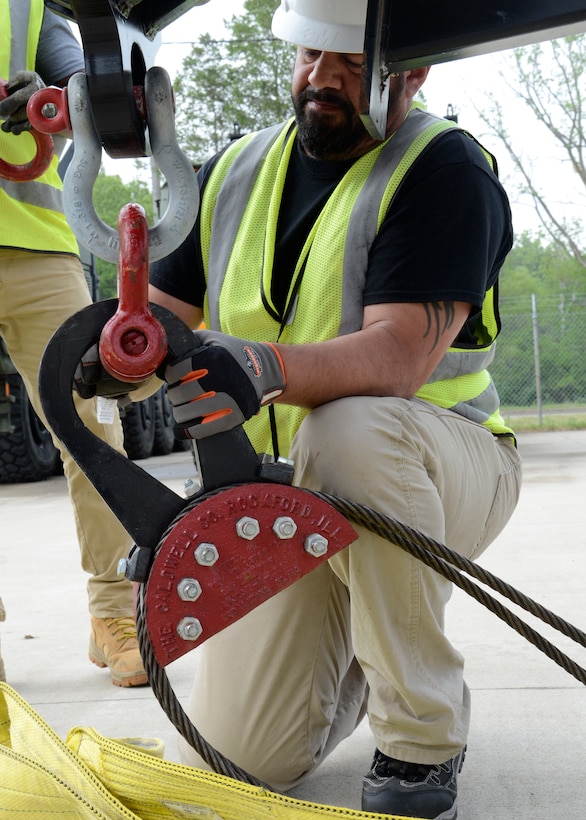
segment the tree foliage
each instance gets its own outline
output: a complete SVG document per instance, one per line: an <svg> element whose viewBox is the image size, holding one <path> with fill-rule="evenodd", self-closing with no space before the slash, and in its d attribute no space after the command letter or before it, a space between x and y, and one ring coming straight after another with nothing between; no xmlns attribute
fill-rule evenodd
<svg viewBox="0 0 586 820"><path fill-rule="evenodd" d="M558 301L562 298L572 301L581 295L586 297L586 271L578 261L569 255L556 243L544 244L544 235L536 237L525 231L516 241L503 266L500 277L500 303L506 307L520 299L527 300L531 293L549 301Z"/></svg>
<svg viewBox="0 0 586 820"><path fill-rule="evenodd" d="M500 76L523 106L532 125L525 129L521 145L511 138L504 106L494 93L488 96L489 105L477 112L491 133L501 141L510 157L519 182L519 193L528 197L538 215L541 227L537 236L524 233L518 238L503 267L500 280L500 304L504 332L497 343L497 356L490 369L504 404L526 406L536 404L538 380L540 397L544 403L572 402L582 404L586 401L586 358L583 354L583 328L586 311L586 249L584 245L584 220L569 216L586 204L586 35L568 37L514 50L510 56L504 55ZM535 156L535 135L540 131L552 138L560 159L560 172L565 165L571 169L572 194L565 191L562 172L559 180L560 200L544 190L538 181L540 158Z"/></svg>
<svg viewBox="0 0 586 820"><path fill-rule="evenodd" d="M148 222L152 224L153 216L153 207L151 193L146 183L137 179L125 184L119 175L107 175L102 169L96 179L93 190L93 201L97 213L105 223L114 228L118 227L118 217L120 210L126 203L133 202L140 204L145 210ZM99 282L99 298L110 298L116 296L117 290L117 275L116 266L101 259L96 259L96 266Z"/></svg>
<svg viewBox="0 0 586 820"><path fill-rule="evenodd" d="M234 17L225 23L228 31L226 40L214 40L207 34L201 35L183 64L181 73L175 83L178 141L185 152L196 165L223 148L232 137L282 121L291 114L290 83L294 54L293 47L273 37L270 28L275 5L274 0L244 0L244 15Z"/></svg>
<svg viewBox="0 0 586 820"><path fill-rule="evenodd" d="M554 139L571 169L578 188L580 201L586 208L586 35L568 37L514 50L511 56L502 58L506 67L499 74L515 95L521 100L540 126L544 127ZM531 134L526 132L523 146L515 145L508 130L503 105L493 94L489 94L489 108L477 112L492 133L497 136L504 145L520 178L520 193L528 195L534 206L542 226L544 236L560 249L562 253L586 269L586 250L583 245L584 223L582 219L568 218L566 205L553 202L536 181L531 162L526 155L526 148L531 146Z"/></svg>
<svg viewBox="0 0 586 820"><path fill-rule="evenodd" d="M535 237L526 232L518 238L503 267L500 279L500 312L504 331L497 342L497 355L490 369L504 405L528 406L535 405L537 400L535 370L536 340L538 336L541 398L547 404L572 403L584 403L586 399L586 358L583 354L583 328L586 311L586 270L577 260L569 256L556 241L545 244L545 235Z"/></svg>

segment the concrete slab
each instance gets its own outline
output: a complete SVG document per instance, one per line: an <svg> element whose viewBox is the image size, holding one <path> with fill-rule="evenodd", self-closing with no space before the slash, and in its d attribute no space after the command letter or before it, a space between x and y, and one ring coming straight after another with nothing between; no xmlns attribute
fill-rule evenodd
<svg viewBox="0 0 586 820"><path fill-rule="evenodd" d="M155 736L166 741L166 758L177 761L176 732L149 688L126 690L111 686L107 670L99 670L87 661L88 622L84 574L80 567L65 479L60 476L39 484L0 486L0 593L7 608L7 621L1 625L2 650L9 682L63 738L73 726L92 726L107 736ZM460 820L550 820L551 816L568 820L586 817L586 787L580 764L586 756L586 690L582 684L464 592L456 589L448 613L448 632L466 658L468 682L473 695L473 716L466 763L460 779ZM584 579L586 575L586 430L563 433L529 433L519 437L526 473L521 500L509 527L481 559L483 566L574 625L584 630ZM361 774L368 769L374 744L366 721L294 795L299 798L359 809ZM178 453L137 463L179 494L185 480L194 474L190 453ZM586 651L516 607L512 609L581 666L586 666ZM195 658L187 654L168 669L175 693L185 704L190 688Z"/></svg>

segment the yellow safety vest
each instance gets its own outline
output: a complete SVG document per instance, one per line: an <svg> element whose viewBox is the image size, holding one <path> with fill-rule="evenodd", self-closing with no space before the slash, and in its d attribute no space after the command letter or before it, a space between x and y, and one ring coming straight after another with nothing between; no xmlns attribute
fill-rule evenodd
<svg viewBox="0 0 586 820"><path fill-rule="evenodd" d="M63 213L62 200L62 185L57 171L58 159L54 156L50 166L46 172L35 180L27 182L13 182L0 178L0 246L35 251L78 254L78 245ZM35 70L36 55L44 12L44 0L0 0L0 78L7 80L17 70ZM10 164L26 164L35 156L36 145L30 134L26 133L16 136L0 130L0 157Z"/></svg>
<svg viewBox="0 0 586 820"><path fill-rule="evenodd" d="M284 327L269 311L277 220L296 130L292 121L243 138L229 147L211 172L203 194L201 208L201 243L207 286L203 317L208 327L233 335L260 341L277 341L294 344L321 341L361 329L363 312L362 295L368 263L368 253L397 190L410 167L430 142L455 124L427 113L416 103L398 132L355 162L337 185L316 221L297 262L287 302L293 305ZM495 434L513 435L500 416L498 396L486 367L494 358L494 342L499 331L495 292L488 291L476 332L477 342L473 349L450 347L429 381L416 395L436 405L447 407L487 427ZM294 435L308 410L276 403L275 407L280 453L286 455ZM272 452L270 427L266 408L244 426L257 452ZM297 291L294 284L303 269L303 280Z"/></svg>

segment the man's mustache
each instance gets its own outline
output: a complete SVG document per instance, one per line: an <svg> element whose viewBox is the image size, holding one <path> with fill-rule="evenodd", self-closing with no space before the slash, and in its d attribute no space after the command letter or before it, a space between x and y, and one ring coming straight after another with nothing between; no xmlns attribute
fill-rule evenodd
<svg viewBox="0 0 586 820"><path fill-rule="evenodd" d="M337 106L343 109L350 114L354 113L352 107L346 98L331 91L314 90L310 89L306 89L299 94L298 100L299 106L305 106L306 102L314 101Z"/></svg>

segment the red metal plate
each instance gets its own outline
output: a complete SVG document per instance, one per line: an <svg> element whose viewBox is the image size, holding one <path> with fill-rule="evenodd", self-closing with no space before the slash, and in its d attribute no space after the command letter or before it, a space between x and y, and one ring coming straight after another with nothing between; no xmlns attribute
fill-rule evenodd
<svg viewBox="0 0 586 820"><path fill-rule="evenodd" d="M234 487L203 500L183 517L164 538L155 558L147 583L145 598L146 625L156 660L163 667L180 657L316 567L330 558L357 538L357 533L345 518L328 504L305 490L280 484L258 483ZM279 536L273 527L281 522L285 536ZM189 593L198 595L195 600L183 600ZM214 564L200 563L215 557ZM311 543L316 543L315 555L311 550Z"/></svg>

